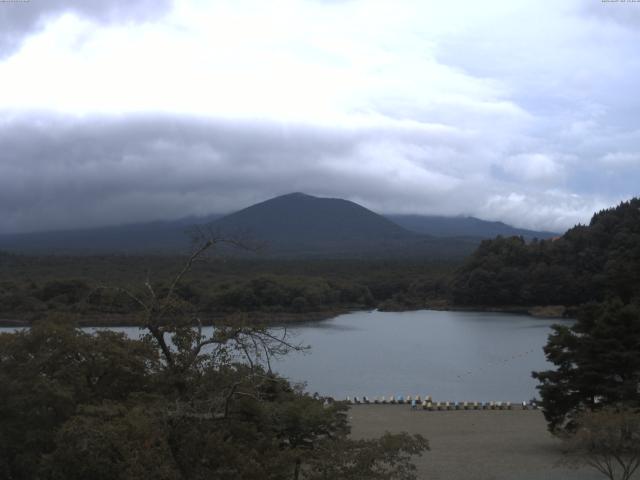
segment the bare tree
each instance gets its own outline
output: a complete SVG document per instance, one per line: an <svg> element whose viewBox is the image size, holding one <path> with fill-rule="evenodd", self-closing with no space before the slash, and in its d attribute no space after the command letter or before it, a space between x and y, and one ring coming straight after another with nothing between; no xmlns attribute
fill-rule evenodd
<svg viewBox="0 0 640 480"><path fill-rule="evenodd" d="M609 407L598 411L589 411L584 413L577 418L578 429L573 433L567 434L564 438L567 452L566 463L573 465L587 465L597 470L611 480L629 480L640 466L640 413L631 409Z"/></svg>
<svg viewBox="0 0 640 480"><path fill-rule="evenodd" d="M140 314L138 323L146 332L146 339L155 343L161 352L164 363L168 369L181 373L206 362L210 365L218 360L222 363L228 363L229 359L242 356L252 369L258 364L262 365L271 373L271 358L283 355L293 350L300 351L309 347L291 343L286 327L271 328L251 322L245 315L231 315L214 327L209 337L203 334L203 322L199 314L189 302L182 299L178 293L178 287L196 263L204 258L206 254L220 247L230 247L244 251L255 252L264 247L257 242L248 240L245 234L231 235L224 235L202 226L198 226L191 231L194 247L179 270L171 280L166 288L156 289L148 274L139 293L126 288L114 288L119 292L124 293L138 305Z"/></svg>

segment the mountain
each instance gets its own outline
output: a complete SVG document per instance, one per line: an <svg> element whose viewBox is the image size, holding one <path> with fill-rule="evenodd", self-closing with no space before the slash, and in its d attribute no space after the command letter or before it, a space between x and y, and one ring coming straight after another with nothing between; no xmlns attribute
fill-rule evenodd
<svg viewBox="0 0 640 480"><path fill-rule="evenodd" d="M322 198L300 193L293 193L274 198L251 206L213 222L211 228L226 235L236 236L238 232L265 243L268 254L280 256L384 257L462 258L472 252L480 239L444 239L412 232L384 217L353 202L335 198Z"/></svg>
<svg viewBox="0 0 640 480"><path fill-rule="evenodd" d="M335 198L321 198L301 193L292 193L267 200L226 216L190 217L179 220L77 230L7 235L0 236L0 250L24 253L89 254L125 253L130 254L168 254L188 251L191 245L188 230L195 225L205 225L213 231L228 236L249 238L265 244L265 256L402 257L460 258L472 252L481 239L499 234L508 235L523 232L498 222L486 222L476 219L448 219L444 217L397 216L384 217L353 202Z"/></svg>
<svg viewBox="0 0 640 480"><path fill-rule="evenodd" d="M283 251L349 250L356 246L361 247L416 240L419 236L401 227L389 220L353 202L335 198L320 198L300 193L293 193L274 198L251 206L222 218L212 223L213 228L225 234L244 233L268 244L272 250Z"/></svg>
<svg viewBox="0 0 640 480"><path fill-rule="evenodd" d="M456 217L409 215L385 215L388 219L410 231L418 233L440 237L477 237L485 239L500 236L521 236L528 240L535 238L546 239L559 236L559 234L545 231L536 231L516 228L499 221L487 221L472 217Z"/></svg>

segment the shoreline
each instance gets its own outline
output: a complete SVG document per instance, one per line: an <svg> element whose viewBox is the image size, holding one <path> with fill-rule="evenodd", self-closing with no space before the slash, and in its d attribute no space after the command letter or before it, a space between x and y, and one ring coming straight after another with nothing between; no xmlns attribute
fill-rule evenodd
<svg viewBox="0 0 640 480"><path fill-rule="evenodd" d="M203 318L203 326L209 325L213 322L220 322L227 318L231 318L235 316L241 316L258 325L276 326L320 321L330 319L343 314L359 311L369 311L358 309L344 309L298 313L288 312L277 312L273 313L260 311L252 312L226 313L211 314ZM68 313L69 318L75 321L79 327L133 327L140 326L140 322L136 320L136 314L88 314ZM32 319L0 318L0 327L11 328L29 327L33 324L47 319L45 317ZM57 313L63 315L65 313Z"/></svg>
<svg viewBox="0 0 640 480"><path fill-rule="evenodd" d="M297 324L327 320L347 313L362 312L377 310L382 312L397 313L425 310L441 311L480 312L505 313L519 314L544 319L570 319L574 317L567 315L575 311L575 307L567 307L559 305L543 306L459 306L439 303L418 308L396 309L380 309L342 308L327 310L298 313L290 312L267 312L263 311L209 314L203 322L203 326L215 321L219 322L226 317L242 316L259 325L274 326ZM88 314L68 313L69 317L74 319L80 327L134 327L140 325L135 314ZM43 320L42 318L29 319L7 318L0 318L0 328L15 328L28 327L34 323Z"/></svg>
<svg viewBox="0 0 640 480"><path fill-rule="evenodd" d="M570 319L574 318L578 307L576 306L554 305L502 305L498 306L478 305L455 305L443 300L425 304L422 306L414 308L403 308L396 306L398 308L386 308L383 306L377 310L385 312L398 312L424 310L445 311L480 312L507 313L527 315L536 318L547 318Z"/></svg>
<svg viewBox="0 0 640 480"><path fill-rule="evenodd" d="M574 318L575 311L577 307L573 306L567 307L563 305L545 305L523 306L465 306L453 305L443 306L433 305L428 308L429 310L448 311L488 312L499 313L507 313L527 315L536 318L544 318L570 319Z"/></svg>

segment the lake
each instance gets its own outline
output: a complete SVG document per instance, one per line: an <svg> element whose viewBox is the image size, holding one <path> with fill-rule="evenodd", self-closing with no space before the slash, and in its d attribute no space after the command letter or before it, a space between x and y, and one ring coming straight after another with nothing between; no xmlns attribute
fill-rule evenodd
<svg viewBox="0 0 640 480"><path fill-rule="evenodd" d="M357 312L338 316L329 320L299 324L287 327L295 342L310 345L311 349L306 353L295 352L273 363L273 369L295 382L306 381L308 391L341 399L350 396L430 395L437 401L503 401L520 402L537 396L536 381L531 378L531 371L551 368L546 361L542 350L553 323L571 324L571 320L541 319L518 314L421 310L409 312ZM136 338L140 332L135 326L115 329Z"/></svg>
<svg viewBox="0 0 640 480"><path fill-rule="evenodd" d="M548 369L552 366L546 362L542 349L554 323L572 324L569 320L541 319L523 315L501 313L436 311L425 310L408 312L358 312L339 316L330 320L305 324L291 329L297 340L311 346L310 354L295 353L275 364L274 369L295 381L306 380L309 391L343 398L347 396L431 395L436 400L463 401L522 401L537 396L536 381L531 378L531 371Z"/></svg>

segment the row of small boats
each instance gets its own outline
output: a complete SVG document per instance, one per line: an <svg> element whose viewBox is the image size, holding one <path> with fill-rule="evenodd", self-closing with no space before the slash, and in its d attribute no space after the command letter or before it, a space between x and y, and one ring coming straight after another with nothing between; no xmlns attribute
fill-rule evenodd
<svg viewBox="0 0 640 480"><path fill-rule="evenodd" d="M348 396L346 402L352 404L407 404L414 408L421 408L425 410L509 410L516 408L525 410L538 408L537 402L533 401L517 403L497 401L479 402L461 402L435 401L428 395L424 397L418 395L414 397L410 396L391 396L387 397L384 396L380 397L369 398L365 396L360 397L356 396L352 398Z"/></svg>

